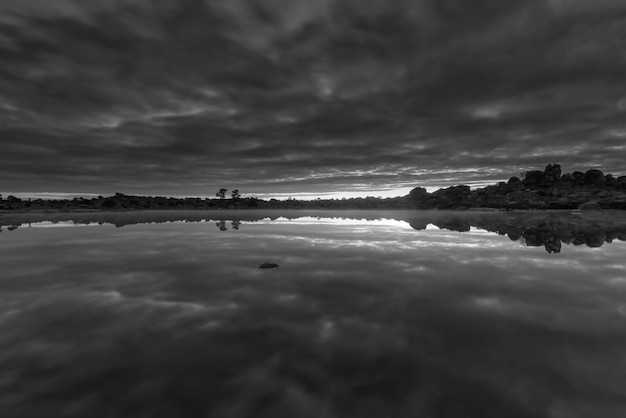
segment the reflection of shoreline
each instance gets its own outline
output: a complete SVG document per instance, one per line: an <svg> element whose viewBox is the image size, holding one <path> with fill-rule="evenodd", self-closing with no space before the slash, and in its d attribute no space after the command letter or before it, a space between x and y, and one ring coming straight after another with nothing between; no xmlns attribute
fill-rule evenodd
<svg viewBox="0 0 626 418"><path fill-rule="evenodd" d="M0 232L4 230L12 231L25 224L43 222L59 223L70 222L76 225L109 224L119 227L141 224L177 222L215 222L216 227L221 231L238 230L243 222L273 221L279 218L293 220L306 217L325 219L351 219L372 221L383 219L390 219L407 222L414 230L424 230L430 223L442 229L461 232L469 231L472 227L507 236L512 240L521 241L528 246L544 246L549 253L559 253L562 244L577 245L586 245L590 247L599 247L614 240L626 241L626 213L615 211L573 213L568 211L506 212L496 211L481 212L477 211L303 211L296 210L288 211L243 210L224 211L166 211L120 212L44 213L0 214Z"/></svg>
<svg viewBox="0 0 626 418"><path fill-rule="evenodd" d="M430 223L440 228L461 232L467 232L472 227L507 236L510 240L523 242L527 246L538 247L543 246L548 253L560 253L562 244L573 245L585 245L592 248L601 247L605 242L610 243L615 240L626 241L626 217L622 216L609 217L600 213L584 214L546 212L546 213L490 214L466 214L460 215L452 214L448 217L434 220ZM425 229L426 225L420 219L412 221L410 226L417 230Z"/></svg>
<svg viewBox="0 0 626 418"><path fill-rule="evenodd" d="M226 231L229 229L226 225L227 220L223 219L216 222L216 224L217 228L221 231ZM241 224L241 220L232 220L231 222L230 220L230 225L231 229L235 230L239 230Z"/></svg>

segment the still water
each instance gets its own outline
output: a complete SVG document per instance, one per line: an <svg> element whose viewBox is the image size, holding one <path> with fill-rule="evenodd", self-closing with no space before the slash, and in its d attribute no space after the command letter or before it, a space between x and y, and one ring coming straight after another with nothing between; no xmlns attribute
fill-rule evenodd
<svg viewBox="0 0 626 418"><path fill-rule="evenodd" d="M166 418L225 417L434 417L555 417L625 417L626 409L626 215L614 212L589 213L295 212L160 212L104 214L0 214L0 416L9 418L54 417L162 417ZM278 263L280 268L258 269L262 262Z"/></svg>

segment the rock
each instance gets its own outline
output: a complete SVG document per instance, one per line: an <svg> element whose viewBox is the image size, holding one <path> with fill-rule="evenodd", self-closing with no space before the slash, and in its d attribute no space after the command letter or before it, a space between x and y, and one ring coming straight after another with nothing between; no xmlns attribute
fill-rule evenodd
<svg viewBox="0 0 626 418"><path fill-rule="evenodd" d="M453 186L446 189L457 194L462 193L469 193L471 190L470 186L464 185L456 185L458 186Z"/></svg>
<svg viewBox="0 0 626 418"><path fill-rule="evenodd" d="M572 181L564 181L561 177L561 179L558 183L554 185L555 189L562 190L571 190L574 186L574 180L572 177Z"/></svg>
<svg viewBox="0 0 626 418"><path fill-rule="evenodd" d="M517 241L521 239L522 237L522 232L521 230L513 229L507 233L508 238L513 241Z"/></svg>
<svg viewBox="0 0 626 418"><path fill-rule="evenodd" d="M521 186L522 182L521 179L515 176L513 176L508 180L507 184L510 186L518 187Z"/></svg>
<svg viewBox="0 0 626 418"><path fill-rule="evenodd" d="M575 184L578 185L583 185L584 183L585 177L585 173L583 173L579 171L574 171L572 174L575 180Z"/></svg>
<svg viewBox="0 0 626 418"><path fill-rule="evenodd" d="M422 200L427 197L428 197L428 193L426 189L422 187L415 187L415 188L411 190L409 194L412 200L418 202Z"/></svg>
<svg viewBox="0 0 626 418"><path fill-rule="evenodd" d="M545 169L543 174L542 181L543 184L548 186L552 185L556 183L560 180L561 176L561 168L559 164L549 164Z"/></svg>
<svg viewBox="0 0 626 418"><path fill-rule="evenodd" d="M578 209L581 210L585 211L592 210L599 210L602 208L601 207L598 202L593 201L589 201L580 205Z"/></svg>
<svg viewBox="0 0 626 418"><path fill-rule="evenodd" d="M524 186L537 186L540 184L543 177L543 172L535 170L533 171L527 171L525 174L524 180L522 182Z"/></svg>
<svg viewBox="0 0 626 418"><path fill-rule="evenodd" d="M575 183L576 179L575 178L572 174L568 173L561 175L560 182L562 183L571 184Z"/></svg>
<svg viewBox="0 0 626 418"><path fill-rule="evenodd" d="M607 174L605 177L605 185L608 186L614 186L617 184L617 180L614 178L612 174Z"/></svg>
<svg viewBox="0 0 626 418"><path fill-rule="evenodd" d="M602 171L594 169L590 169L585 173L584 182L585 185L604 186L606 182L606 179Z"/></svg>
<svg viewBox="0 0 626 418"><path fill-rule="evenodd" d="M472 195L470 187L465 185L461 185L457 186L453 186L445 189L440 189L429 195L424 204L420 202L417 203L423 208L454 209L460 209L463 207L471 207L475 206L469 199Z"/></svg>
<svg viewBox="0 0 626 418"><path fill-rule="evenodd" d="M264 269L277 268L279 267L279 265L275 263L265 262L259 266L260 269Z"/></svg>

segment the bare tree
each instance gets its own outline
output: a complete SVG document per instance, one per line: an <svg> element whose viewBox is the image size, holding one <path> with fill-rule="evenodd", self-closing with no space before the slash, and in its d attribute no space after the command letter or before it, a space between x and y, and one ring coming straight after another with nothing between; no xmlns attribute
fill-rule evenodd
<svg viewBox="0 0 626 418"><path fill-rule="evenodd" d="M216 194L216 196L220 198L220 199L224 199L227 191L227 189L223 188L221 188Z"/></svg>
<svg viewBox="0 0 626 418"><path fill-rule="evenodd" d="M234 199L239 199L241 197L238 189L234 189L236 190L233 190L231 194L233 200Z"/></svg>

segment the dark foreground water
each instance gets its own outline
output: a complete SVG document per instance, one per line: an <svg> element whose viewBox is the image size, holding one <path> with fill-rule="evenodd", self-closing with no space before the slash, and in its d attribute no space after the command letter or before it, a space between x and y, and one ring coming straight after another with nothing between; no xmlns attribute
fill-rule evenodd
<svg viewBox="0 0 626 418"><path fill-rule="evenodd" d="M319 213L202 212L134 214L80 214L0 215L0 416L9 418L34 417L162 417L166 418L225 417L477 417L619 418L626 416L626 241L626 215L617 213L575 214L432 213L377 212ZM279 263L280 268L263 270L257 267L265 261Z"/></svg>

